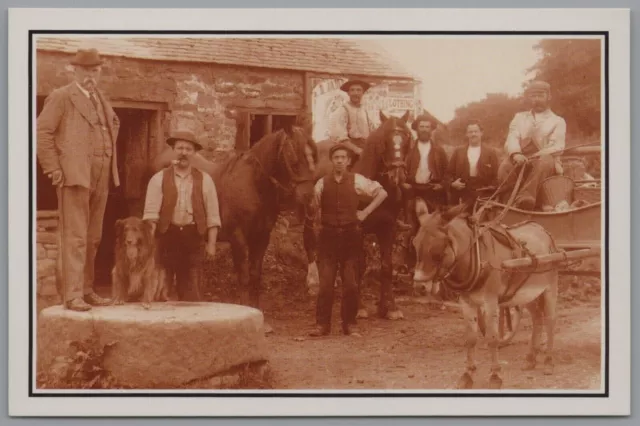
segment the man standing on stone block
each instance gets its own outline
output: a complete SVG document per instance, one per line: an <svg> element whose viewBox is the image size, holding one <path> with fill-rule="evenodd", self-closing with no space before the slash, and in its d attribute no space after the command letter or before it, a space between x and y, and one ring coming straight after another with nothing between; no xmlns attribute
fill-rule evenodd
<svg viewBox="0 0 640 426"><path fill-rule="evenodd" d="M179 300L201 301L202 265L205 253L211 260L215 255L217 237L221 222L216 188L211 176L192 166L191 159L195 153L203 148L201 144L197 142L194 133L187 131L175 131L166 142L175 151L177 159L173 164L155 174L149 182L146 196L143 219L152 223L152 232L157 236L160 267L163 267L170 282L174 276Z"/></svg>
<svg viewBox="0 0 640 426"><path fill-rule="evenodd" d="M59 275L61 279L63 304L67 309L82 311L90 310L92 306L109 305L110 300L99 297L93 290L95 256L102 237L103 220L111 179L116 187L120 185L117 167L116 146L120 123L118 118L106 97L97 88L103 62L96 49L79 49L71 62L73 66L75 79L72 83L53 91L45 101L44 107L37 120L37 156L45 174L50 177L57 188L60 226Z"/></svg>

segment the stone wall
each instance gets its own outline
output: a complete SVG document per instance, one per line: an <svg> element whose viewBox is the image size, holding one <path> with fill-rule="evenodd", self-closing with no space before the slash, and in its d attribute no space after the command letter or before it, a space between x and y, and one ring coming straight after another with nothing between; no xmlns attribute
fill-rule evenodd
<svg viewBox="0 0 640 426"><path fill-rule="evenodd" d="M235 144L236 122L223 114L227 108L236 107L286 109L292 111L302 111L304 104L304 76L302 72L251 68L239 66L176 62L164 62L116 57L105 57L100 87L112 101L156 102L165 104L168 109L164 120L165 137L171 128L184 127L194 130L207 144L207 151L232 149ZM47 96L54 89L68 84L73 78L69 62L71 55L63 53L37 51L37 96Z"/></svg>
<svg viewBox="0 0 640 426"><path fill-rule="evenodd" d="M56 281L56 267L58 251L58 211L38 211L36 218L36 242L37 282L37 295L40 297L53 297L58 296Z"/></svg>

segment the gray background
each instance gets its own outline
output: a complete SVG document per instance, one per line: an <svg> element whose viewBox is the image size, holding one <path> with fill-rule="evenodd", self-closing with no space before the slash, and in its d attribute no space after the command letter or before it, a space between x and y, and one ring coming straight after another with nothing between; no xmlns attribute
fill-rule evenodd
<svg viewBox="0 0 640 426"><path fill-rule="evenodd" d="M472 7L495 8L549 7L547 8L631 8L631 61L632 89L631 109L633 115L638 99L638 89L633 80L637 67L638 39L637 29L640 22L637 14L640 9L637 0L539 0L534 2L521 0L493 0L489 1L463 0L416 1L406 0L383 1L379 0L360 1L338 0L315 1L311 0L287 0L271 1L245 0L212 1L182 0L175 2L159 0L152 1L132 0L87 0L80 2L69 0L0 0L3 12L0 23L0 108L0 198L2 205L0 209L0 237L2 253L0 257L0 271L5 271L0 280L0 298L6 308L7 294L7 269L8 249L4 243L7 239L7 156L7 45L8 7L23 7L138 8L145 7L168 8L210 8L217 7L240 8L263 7L336 7L406 8L415 7L466 8ZM386 424L419 425L427 421L431 424L451 424L472 423L477 425L510 424L515 423L528 425L571 424L600 424L604 423L629 424L637 423L630 418L512 418L382 419L369 418L355 419L287 419L283 418L261 419L95 419L45 419L31 418L9 419L7 411L7 326L0 328L0 377L2 384L0 402L0 424L19 424L23 425L40 424L62 425L75 424L109 424L117 420L128 424L158 424L167 425L185 421L203 424L233 424L237 425L256 424L274 425L289 424L317 425L322 424ZM637 406L638 396L634 386L638 381L638 368L632 364L632 413ZM638 227L631 222L631 248L634 253L639 240ZM632 326L632 360L638 356L637 328ZM631 135L633 141L638 133L639 120L631 120ZM632 165L640 162L638 151L632 144L631 151ZM639 306L638 293L632 288L632 307ZM634 282L638 272L638 264L632 261L631 277ZM632 183L638 181L638 168L631 168ZM632 198L632 213L638 210L638 196ZM632 309L631 318L634 325L638 320L638 309ZM7 308L0 313L3 323L7 324ZM620 188L610 188L611 192Z"/></svg>

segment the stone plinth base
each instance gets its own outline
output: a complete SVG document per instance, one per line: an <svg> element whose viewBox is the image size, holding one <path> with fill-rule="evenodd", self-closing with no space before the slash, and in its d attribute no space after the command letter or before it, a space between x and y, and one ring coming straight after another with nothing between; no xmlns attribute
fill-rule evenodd
<svg viewBox="0 0 640 426"><path fill-rule="evenodd" d="M39 369L47 369L56 357L69 353L69 341L79 341L89 339L94 332L101 345L116 342L104 360L104 366L120 384L138 387L160 388L174 388L191 381L215 375L242 364L266 360L266 342L264 330L263 314L258 310L244 306L215 303L167 302L153 304L150 310L146 310L139 304L130 304L119 306L95 307L90 312L78 312L66 310L60 305L47 308L40 312L38 323L37 348Z"/></svg>

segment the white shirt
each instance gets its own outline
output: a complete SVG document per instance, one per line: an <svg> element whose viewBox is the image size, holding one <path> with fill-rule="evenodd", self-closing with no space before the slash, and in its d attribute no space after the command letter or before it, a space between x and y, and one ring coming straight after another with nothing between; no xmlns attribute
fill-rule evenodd
<svg viewBox="0 0 640 426"><path fill-rule="evenodd" d="M473 177L477 176L477 166L481 152L481 146L469 146L467 150L467 156L469 164L470 169L469 170L469 176Z"/></svg>
<svg viewBox="0 0 640 426"><path fill-rule="evenodd" d="M342 141L348 139L357 139L362 138L366 139L369 135L371 128L371 124L367 114L366 110L362 104L358 106L354 105L349 101L338 108L333 114L331 118L330 133L331 140Z"/></svg>
<svg viewBox="0 0 640 426"><path fill-rule="evenodd" d="M420 161L416 173L415 178L415 182L421 184L426 184L430 179L431 173L429 169L428 161L428 157L431 149L431 145L430 141L426 142L418 141L418 144L417 144L420 156Z"/></svg>
<svg viewBox="0 0 640 426"><path fill-rule="evenodd" d="M509 127L509 133L505 144L505 148L508 154L521 152L521 147L520 142L526 140L531 139L536 146L540 149L540 154L549 154L554 152L563 150L565 147L566 123L564 119L548 109L541 113L534 113L531 111L526 111L517 113L512 120Z"/></svg>

